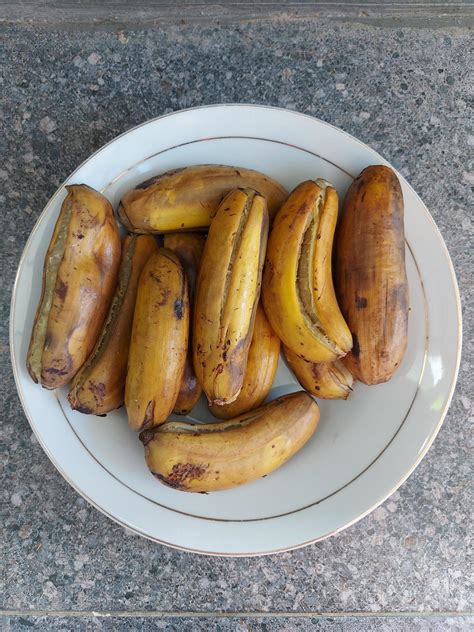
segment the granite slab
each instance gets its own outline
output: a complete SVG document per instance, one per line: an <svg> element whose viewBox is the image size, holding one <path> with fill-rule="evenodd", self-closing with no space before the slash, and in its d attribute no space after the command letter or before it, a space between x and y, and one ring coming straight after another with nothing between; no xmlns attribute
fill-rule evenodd
<svg viewBox="0 0 474 632"><path fill-rule="evenodd" d="M469 624L469 618L464 616L440 616L382 617L378 616L360 617L351 616L341 617L310 616L306 617L249 617L245 616L219 617L180 616L138 617L100 617L96 616L78 617L65 616L55 617L49 616L33 617L24 615L20 617L4 617L2 623L4 632L20 632L32 628L57 632L90 632L96 630L108 632L127 632L132 629L136 632L147 632L153 630L165 630L169 632L305 632L402 632L464 632Z"/></svg>
<svg viewBox="0 0 474 632"><path fill-rule="evenodd" d="M13 630L32 624L43 629L83 629L84 620L27 618L28 611L52 612L79 611L187 612L305 613L399 613L467 612L473 603L468 571L472 553L470 521L472 463L469 459L469 428L473 423L472 251L474 166L472 162L472 82L467 73L472 34L468 28L402 28L341 24L317 18L310 20L283 20L228 24L177 24L143 30L58 29L4 25L0 27L0 96L2 131L0 138L1 272L1 428L2 572L0 578L1 608L18 614L4 621ZM36 441L20 406L9 363L8 324L10 293L23 246L43 206L64 178L85 158L116 135L152 117L184 107L220 102L265 103L309 113L340 127L374 147L400 170L427 204L444 237L452 257L460 285L465 328L464 349L458 385L446 420L432 449L409 480L386 503L355 526L326 541L295 552L255 560L200 557L168 549L135 537L91 507L61 478ZM244 617L235 629L305 629L306 620L252 622ZM409 617L400 622L384 618L377 629L458 629L445 627L422 627ZM316 629L340 629L340 622L318 621ZM348 619L346 629L359 630L368 622ZM468 625L456 617L452 626ZM99 626L92 618L88 630Z"/></svg>

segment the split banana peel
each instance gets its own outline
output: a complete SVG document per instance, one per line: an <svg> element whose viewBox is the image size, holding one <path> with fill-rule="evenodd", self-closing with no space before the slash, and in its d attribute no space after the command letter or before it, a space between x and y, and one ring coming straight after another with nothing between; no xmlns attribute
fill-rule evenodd
<svg viewBox="0 0 474 632"><path fill-rule="evenodd" d="M51 390L67 385L84 363L91 352L99 335L113 295L120 263L121 245L120 237L110 202L102 195L88 186L82 184L67 186L67 195L62 205L44 261L42 292L35 319L27 357L27 368L33 380Z"/></svg>
<svg viewBox="0 0 474 632"><path fill-rule="evenodd" d="M103 415L123 405L124 397L125 383L133 317L139 279L142 270L149 257L158 249L154 236L142 235L128 235L123 241L121 262L117 287L104 326L94 349L85 363L73 380L68 398L72 408L86 414Z"/></svg>
<svg viewBox="0 0 474 632"><path fill-rule="evenodd" d="M164 484L177 490L193 492L206 492L222 490L245 484L268 474L282 465L304 446L313 434L319 421L319 409L315 401L306 393L302 391L277 398L263 407L230 420L215 423L199 424L170 421L156 428L142 432L140 437L144 445L146 462L153 475Z"/></svg>
<svg viewBox="0 0 474 632"><path fill-rule="evenodd" d="M280 184L268 176L254 170L238 167L219 165L199 165L167 172L143 183L123 196L118 211L120 220L129 231L140 233L163 233L179 231L207 231L223 197L236 188L253 188L266 198L270 217L274 216L288 194Z"/></svg>
<svg viewBox="0 0 474 632"><path fill-rule="evenodd" d="M222 405L214 405L209 408L214 416L225 419L232 418L247 412L260 406L270 392L278 366L280 350L280 341L271 327L260 303L258 304L252 339L249 351L243 386L237 398L233 403Z"/></svg>
<svg viewBox="0 0 474 632"><path fill-rule="evenodd" d="M313 396L324 399L347 399L352 391L353 383L353 377L349 370L344 366L343 361L337 360L333 362L321 363L315 363L309 362L300 357L288 348L284 347L284 353L288 365L303 388Z"/></svg>
<svg viewBox="0 0 474 632"><path fill-rule="evenodd" d="M180 260L187 278L190 309L190 323L192 319L196 281L206 237L198 233L169 233L164 236L164 246L174 252ZM182 381L173 412L180 415L187 415L192 409L200 398L202 390L195 373L193 365L192 338L192 332L190 331L188 343L188 349Z"/></svg>
<svg viewBox="0 0 474 632"><path fill-rule="evenodd" d="M268 233L268 216L265 198L251 189L236 189L224 198L210 227L203 254L197 282L194 310L193 351L195 373L211 405L229 404L237 399L243 384L261 286L261 278Z"/></svg>
<svg viewBox="0 0 474 632"><path fill-rule="evenodd" d="M138 431L163 423L173 410L179 391L185 365L188 341L189 325L189 305L186 275L178 258L172 251L161 248L149 258L142 271L139 282L134 314L125 391L125 402L130 426Z"/></svg>
<svg viewBox="0 0 474 632"><path fill-rule="evenodd" d="M345 355L352 347L352 336L338 306L333 285L331 263L332 248L338 212L338 198L336 190L325 180L301 182L292 192L276 216L268 243L262 290L263 305L271 325L283 343L295 353L309 362L329 362Z"/></svg>

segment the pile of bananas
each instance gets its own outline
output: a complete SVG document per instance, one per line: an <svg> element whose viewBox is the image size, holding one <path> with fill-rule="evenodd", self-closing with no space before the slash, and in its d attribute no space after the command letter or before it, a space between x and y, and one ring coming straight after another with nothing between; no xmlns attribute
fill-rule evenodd
<svg viewBox="0 0 474 632"><path fill-rule="evenodd" d="M50 389L69 386L68 398L72 408L86 414L103 415L125 404L130 426L139 433L150 470L162 483L182 491L205 492L234 487L265 475L282 465L310 439L319 421L319 409L312 396L331 399L349 397L355 378L369 385L388 381L400 364L407 342L408 290L404 257L403 200L399 182L392 170L383 166L370 166L350 185L337 231L334 256L336 291L332 273L333 245L338 217L337 190L321 178L301 183L289 194L281 185L258 171L225 166L203 165L167 172L129 191L119 204L118 215L128 234L122 239L109 200L86 185L69 185L45 259L42 290L26 362L32 379ZM272 387L282 344L285 360L305 390L263 404ZM170 414L188 415L204 392L211 414L223 421L196 424L168 420Z"/></svg>

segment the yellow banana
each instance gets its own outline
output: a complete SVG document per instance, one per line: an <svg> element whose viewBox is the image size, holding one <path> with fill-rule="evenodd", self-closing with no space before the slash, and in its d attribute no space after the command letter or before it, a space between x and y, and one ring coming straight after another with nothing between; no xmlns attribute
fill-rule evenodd
<svg viewBox="0 0 474 632"><path fill-rule="evenodd" d="M27 368L33 380L50 389L65 386L79 370L93 349L108 311L115 287L120 261L121 246L119 233L110 202L102 195L86 185L72 185L67 187L68 192L62 206L44 262L42 292L35 319L27 359Z"/></svg>
<svg viewBox="0 0 474 632"><path fill-rule="evenodd" d="M211 225L204 249L197 283L194 313L193 346L194 368L198 379L211 405L231 403L236 399L242 387L253 330L255 315L260 293L261 277L268 232L268 217L265 199L253 190L236 189L224 198Z"/></svg>
<svg viewBox="0 0 474 632"><path fill-rule="evenodd" d="M188 340L189 324L189 303L186 277L181 264L176 255L169 250L161 248L149 258L142 271L139 283L134 314L125 391L125 402L130 426L137 431L163 423L172 411L178 395L185 364Z"/></svg>
<svg viewBox="0 0 474 632"><path fill-rule="evenodd" d="M164 236L164 246L177 254L183 266L187 278L190 308L190 322L192 322L195 286L201 258L205 242L205 237L197 233L171 233ZM180 389L173 412L182 415L187 415L195 405L201 396L202 389L196 377L193 365L192 340L192 332L189 334L188 349L183 377Z"/></svg>
<svg viewBox="0 0 474 632"><path fill-rule="evenodd" d="M343 361L337 360L333 362L321 363L315 363L309 362L300 357L288 348L284 347L284 352L288 365L295 375L302 387L312 395L324 399L347 399L352 391L353 383L353 377L349 370L344 366Z"/></svg>
<svg viewBox="0 0 474 632"><path fill-rule="evenodd" d="M91 354L74 379L68 397L72 408L87 414L102 415L122 406L123 402L132 324L139 278L144 265L153 252L157 251L157 245L153 236L143 235L130 235L124 238L118 284L101 334Z"/></svg>
<svg viewBox="0 0 474 632"><path fill-rule="evenodd" d="M316 429L319 419L319 407L307 393L300 391L276 399L262 407L233 419L216 423L198 424L171 421L155 429L143 431L140 436L145 448L145 457L149 468L156 478L166 485L181 491L204 492L223 490L249 482L266 475L282 465L304 446Z"/></svg>
<svg viewBox="0 0 474 632"><path fill-rule="evenodd" d="M162 233L178 231L207 230L223 197L233 189L247 187L254 189L266 198L270 217L274 216L288 194L286 190L276 181L260 172L245 168L219 165L199 165L167 172L146 182L125 194L121 201L118 212L121 221L128 230L140 233Z"/></svg>
<svg viewBox="0 0 474 632"><path fill-rule="evenodd" d="M335 296L331 271L331 257L333 240L337 217L338 198L336 190L324 180L305 181L297 186L277 214L269 239L262 289L263 304L271 325L284 344L297 354L312 362L323 362L332 361L346 354L352 346L352 337L341 313Z"/></svg>
<svg viewBox="0 0 474 632"><path fill-rule="evenodd" d="M270 391L277 370L280 350L280 341L272 329L266 317L262 306L258 304L252 340L249 351L243 386L237 398L233 403L222 405L212 405L210 410L214 416L225 419L238 416L261 405Z"/></svg>

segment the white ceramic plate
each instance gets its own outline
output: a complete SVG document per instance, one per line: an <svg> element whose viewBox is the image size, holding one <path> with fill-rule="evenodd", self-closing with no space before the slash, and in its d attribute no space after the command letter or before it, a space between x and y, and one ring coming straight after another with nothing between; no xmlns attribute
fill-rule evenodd
<svg viewBox="0 0 474 632"><path fill-rule="evenodd" d="M410 292L409 343L403 363L394 378L387 384L368 388L358 383L349 401L320 402L322 420L313 438L293 459L268 477L236 489L207 495L183 493L160 485L149 473L143 460L143 449L136 435L128 428L123 410L98 418L70 411L64 390L50 392L34 384L26 373L25 360L33 319L40 292L43 259L66 191L62 185L43 211L27 243L18 270L11 311L11 350L16 382L24 410L41 445L62 475L86 500L120 524L154 541L191 551L219 555L256 555L291 549L325 538L356 522L380 504L410 475L427 451L438 432L450 402L457 376L461 343L460 301L455 277L447 249L425 205L400 175L405 201L406 254ZM234 164L261 170L282 182L289 189L307 178L323 177L334 184L342 197L354 177L369 164L388 164L380 155L348 134L311 117L284 110L258 106L226 105L186 110L152 120L125 133L95 153L69 177L66 183L86 183L103 192L115 206L124 192L145 179L168 169L202 163ZM270 398L299 389L282 359ZM193 412L193 418L202 419L208 414L202 402Z"/></svg>

